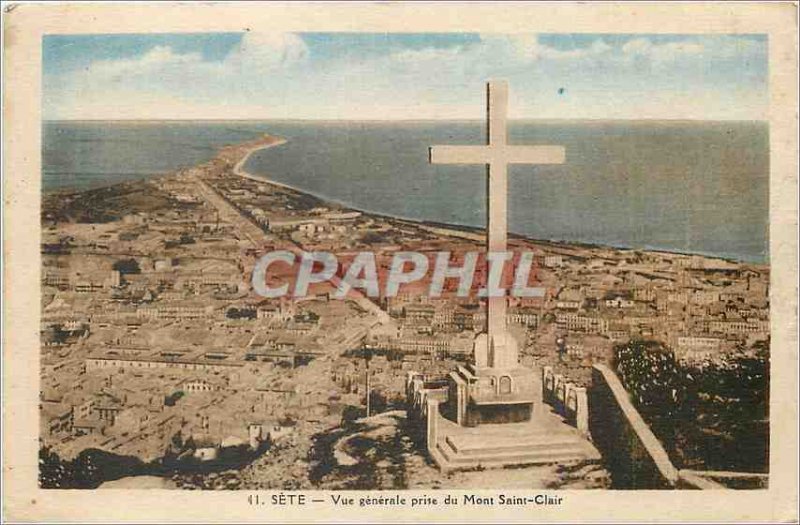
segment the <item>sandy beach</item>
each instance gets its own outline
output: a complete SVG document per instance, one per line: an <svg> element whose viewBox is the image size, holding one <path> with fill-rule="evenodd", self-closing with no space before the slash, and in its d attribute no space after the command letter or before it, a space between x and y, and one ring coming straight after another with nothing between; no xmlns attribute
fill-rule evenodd
<svg viewBox="0 0 800 525"><path fill-rule="evenodd" d="M254 152L286 144L287 140L285 138L265 135L264 139L270 141L267 143L259 143L247 149L244 155L236 164L232 170L235 175L250 179L259 182L267 182L274 185L297 191L299 190L290 186L267 179L255 176L244 170L244 166Z"/></svg>

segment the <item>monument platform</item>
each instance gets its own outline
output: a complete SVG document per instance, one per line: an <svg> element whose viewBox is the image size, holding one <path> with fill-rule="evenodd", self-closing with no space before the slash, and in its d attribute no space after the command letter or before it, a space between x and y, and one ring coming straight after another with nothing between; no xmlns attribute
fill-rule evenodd
<svg viewBox="0 0 800 525"><path fill-rule="evenodd" d="M540 399L534 385L536 379L533 370L518 364L518 344L511 335L504 330L499 330L491 344L486 333L476 335L473 352L475 362L459 367L448 375L448 400L443 410L446 416L458 424L470 427L487 424L524 422L530 420L535 401Z"/></svg>
<svg viewBox="0 0 800 525"><path fill-rule="evenodd" d="M576 429L567 424L547 406L542 406L529 421L499 424L485 424L478 427L467 427L459 425L437 413L438 431L435 446L429 447L432 457L442 471L467 470L480 467L487 468L550 464L567 464L581 462L600 462L601 456L597 449Z"/></svg>
<svg viewBox="0 0 800 525"><path fill-rule="evenodd" d="M462 425L471 427L483 424L524 422L531 418L534 402L537 398L533 385L535 380L533 370L519 366L511 369L477 368L471 365L461 366L449 374L448 380L449 392L449 401L444 409L447 416L454 421Z"/></svg>

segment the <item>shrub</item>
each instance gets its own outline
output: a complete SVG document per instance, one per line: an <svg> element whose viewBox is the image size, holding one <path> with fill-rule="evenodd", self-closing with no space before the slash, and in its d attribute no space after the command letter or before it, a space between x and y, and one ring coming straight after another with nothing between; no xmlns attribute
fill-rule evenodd
<svg viewBox="0 0 800 525"><path fill-rule="evenodd" d="M740 349L737 353L700 364L677 364L673 352L663 344L653 341L633 341L614 348L614 367L637 408L667 450L673 461L680 468L701 468L766 472L768 465L769 437L768 410L769 371L768 344L753 347L750 352Z"/></svg>

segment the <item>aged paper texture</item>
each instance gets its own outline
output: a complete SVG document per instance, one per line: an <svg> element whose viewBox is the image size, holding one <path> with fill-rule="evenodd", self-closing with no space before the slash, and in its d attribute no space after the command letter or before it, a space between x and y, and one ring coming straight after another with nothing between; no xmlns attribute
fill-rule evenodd
<svg viewBox="0 0 800 525"><path fill-rule="evenodd" d="M326 522L797 521L797 7L790 3L272 3L4 4L3 308L3 513L8 521L159 522Z"/></svg>

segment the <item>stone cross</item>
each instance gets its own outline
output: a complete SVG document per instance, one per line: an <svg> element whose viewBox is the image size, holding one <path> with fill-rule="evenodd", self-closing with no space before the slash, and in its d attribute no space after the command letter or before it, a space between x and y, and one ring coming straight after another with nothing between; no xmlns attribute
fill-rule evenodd
<svg viewBox="0 0 800 525"><path fill-rule="evenodd" d="M565 159L565 151L563 146L516 146L507 144L507 128L508 84L504 81L489 81L487 85L487 119L488 123L487 146L458 146L443 145L430 147L429 159L432 164L483 164L488 166L487 188L488 218L487 230L488 234L487 247L489 252L505 252L507 247L507 168L508 164L562 164ZM504 337L506 324L506 297L488 297L487 330L489 344L493 345L499 335Z"/></svg>

